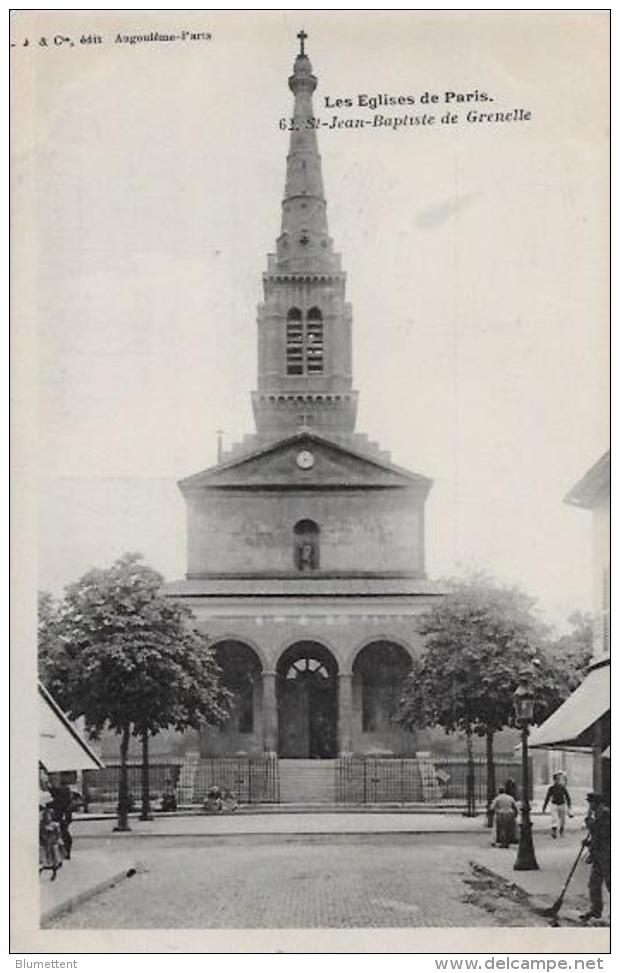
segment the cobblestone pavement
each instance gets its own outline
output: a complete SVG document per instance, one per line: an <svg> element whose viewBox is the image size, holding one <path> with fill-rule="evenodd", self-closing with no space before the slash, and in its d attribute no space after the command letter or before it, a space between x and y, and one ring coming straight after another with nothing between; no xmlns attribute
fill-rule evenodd
<svg viewBox="0 0 620 973"><path fill-rule="evenodd" d="M114 888L100 894L54 922L52 928L169 928L438 927L442 926L463 927L503 925L499 915L495 917L466 901L470 859L482 845L488 844L488 836L407 836L389 835L358 840L344 837L327 842L318 837L283 842L276 840L258 844L240 840L223 844L192 838L169 838L161 842L130 839L145 870ZM524 908L522 925L538 924ZM99 842L84 842L84 853Z"/></svg>

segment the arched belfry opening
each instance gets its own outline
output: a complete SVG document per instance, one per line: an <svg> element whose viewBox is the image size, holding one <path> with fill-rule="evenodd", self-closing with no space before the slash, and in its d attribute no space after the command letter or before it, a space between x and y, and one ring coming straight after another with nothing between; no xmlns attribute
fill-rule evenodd
<svg viewBox="0 0 620 973"><path fill-rule="evenodd" d="M309 375L316 374L322 374L324 365L324 347L323 318L321 310L317 307L311 307L307 314L306 333L306 351L307 371Z"/></svg>
<svg viewBox="0 0 620 973"><path fill-rule="evenodd" d="M318 569L320 565L320 528L313 520L304 519L297 522L294 527L294 561L296 568L300 571L309 571Z"/></svg>
<svg viewBox="0 0 620 973"><path fill-rule="evenodd" d="M286 354L287 376L301 376L304 372L304 338L302 317L302 313L300 309L296 307L291 307L287 313L286 330Z"/></svg>
<svg viewBox="0 0 620 973"><path fill-rule="evenodd" d="M333 758L337 755L338 735L338 690L337 683L338 665L332 653L321 644L311 641L300 641L289 647L280 658L277 669L277 693L279 740L279 756L286 758Z"/></svg>

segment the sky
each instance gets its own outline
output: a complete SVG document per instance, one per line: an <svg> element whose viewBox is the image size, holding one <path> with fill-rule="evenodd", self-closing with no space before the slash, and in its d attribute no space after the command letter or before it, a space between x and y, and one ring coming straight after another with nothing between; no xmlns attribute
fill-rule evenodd
<svg viewBox="0 0 620 973"><path fill-rule="evenodd" d="M590 604L589 513L562 504L567 491L608 447L607 19L604 12L353 12L303 13L307 49L316 75L315 114L321 118L373 118L369 108L328 109L324 99L413 94L415 106L377 109L383 115L446 113L445 91L471 93L456 125L322 129L319 134L330 229L347 274L347 296L353 307L354 386L361 391L357 427L391 451L393 461L435 481L427 505L427 572L433 578L481 569L536 596L543 616L561 627L572 611ZM125 550L138 550L169 580L185 572L185 515L177 480L215 463L217 429L229 444L254 430L249 395L256 382L256 305L261 299L261 276L278 234L288 136L277 124L293 109L288 84L301 23L296 12L137 11L133 12L51 11L17 23L23 33L71 36L76 47L25 51L17 69L26 121L14 140L14 177L25 198L23 263L29 273L32 335L22 394L35 418L28 440L36 457L38 586L57 593L93 565L106 566ZM115 44L116 34L186 30L212 32L210 42ZM529 122L467 123L466 111L530 111ZM102 45L79 45L80 34L98 30ZM423 92L440 96L435 107L419 103ZM491 94L491 103L475 101L475 92Z"/></svg>

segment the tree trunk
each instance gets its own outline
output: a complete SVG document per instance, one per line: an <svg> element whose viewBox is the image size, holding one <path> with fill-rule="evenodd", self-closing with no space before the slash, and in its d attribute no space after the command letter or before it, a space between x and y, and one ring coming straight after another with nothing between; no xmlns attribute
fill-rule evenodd
<svg viewBox="0 0 620 973"><path fill-rule="evenodd" d="M471 727L468 726L466 731L467 753L467 773L466 786L467 784L466 809L465 816L472 817L476 816L475 795L475 773L473 751L473 735Z"/></svg>
<svg viewBox="0 0 620 973"><path fill-rule="evenodd" d="M123 728L120 746L120 755L121 761L119 781L118 803L117 812L117 824L114 829L116 831L130 831L129 820L129 797L128 776L127 759L130 737L131 724L126 724Z"/></svg>
<svg viewBox="0 0 620 973"><path fill-rule="evenodd" d="M148 730L144 729L142 732L142 761L141 772L142 794L142 808L140 818L143 821L149 821L153 820L150 804L150 785L149 762L148 739Z"/></svg>
<svg viewBox="0 0 620 973"><path fill-rule="evenodd" d="M493 814L491 810L491 805L496 795L496 781L494 759L494 731L487 726L486 733L486 780L487 820L486 824L489 829L493 826Z"/></svg>

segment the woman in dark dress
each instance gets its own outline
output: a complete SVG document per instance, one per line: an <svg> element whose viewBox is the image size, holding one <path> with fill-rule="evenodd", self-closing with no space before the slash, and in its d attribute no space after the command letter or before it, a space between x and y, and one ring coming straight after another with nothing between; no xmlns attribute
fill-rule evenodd
<svg viewBox="0 0 620 973"><path fill-rule="evenodd" d="M501 787L499 792L491 806L495 818L496 834L496 845L503 848L508 848L511 842L517 811L517 806L514 798L506 793L504 787Z"/></svg>
<svg viewBox="0 0 620 973"><path fill-rule="evenodd" d="M513 798L516 803L518 800L518 789L516 783L513 778L508 778L504 784L504 789L507 794ZM516 815L513 821L513 833L511 839L511 843L518 844L519 839L518 832L518 820Z"/></svg>

